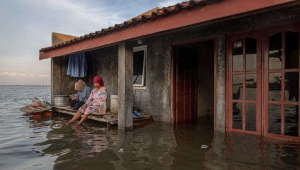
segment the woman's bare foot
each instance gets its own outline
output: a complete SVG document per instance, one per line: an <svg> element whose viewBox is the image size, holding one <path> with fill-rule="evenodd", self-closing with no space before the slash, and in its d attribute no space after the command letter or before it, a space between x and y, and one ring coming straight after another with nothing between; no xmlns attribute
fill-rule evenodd
<svg viewBox="0 0 300 170"><path fill-rule="evenodd" d="M70 124L74 123L75 122L71 120L67 123Z"/></svg>
<svg viewBox="0 0 300 170"><path fill-rule="evenodd" d="M77 126L81 126L81 123L80 122L75 125Z"/></svg>

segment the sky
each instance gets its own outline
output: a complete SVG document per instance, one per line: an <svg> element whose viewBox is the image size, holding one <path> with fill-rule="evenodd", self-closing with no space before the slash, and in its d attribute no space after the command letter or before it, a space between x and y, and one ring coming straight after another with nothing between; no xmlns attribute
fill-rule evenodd
<svg viewBox="0 0 300 170"><path fill-rule="evenodd" d="M184 1L182 0L93 0L0 0L0 85L50 85L50 59L39 60L39 49L45 47L51 46L51 32L57 32L77 36L81 36L93 32L121 23L138 15L156 7L165 7Z"/></svg>

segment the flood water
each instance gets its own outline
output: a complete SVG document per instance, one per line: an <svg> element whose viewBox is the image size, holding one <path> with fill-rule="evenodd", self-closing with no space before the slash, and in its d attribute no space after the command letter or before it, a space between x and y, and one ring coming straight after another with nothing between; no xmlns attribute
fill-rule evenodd
<svg viewBox="0 0 300 170"><path fill-rule="evenodd" d="M49 170L53 169L62 170L98 170L102 169L107 170L113 169L122 170L128 169L129 170L172 169L176 170L189 169L290 169L300 169L300 145L296 143L291 143L275 140L270 140L261 136L237 134L226 134L218 133L214 134L213 125L208 119L204 121L200 120L196 123L184 124L173 126L169 124L156 122L140 127L135 128L132 132L123 133L115 127L108 128L104 125L91 121L87 121L83 126L79 127L66 124L70 117L35 118L21 115L23 114L18 111L20 107L29 103L35 97L49 100L50 87L0 87L0 169L3 170Z"/></svg>

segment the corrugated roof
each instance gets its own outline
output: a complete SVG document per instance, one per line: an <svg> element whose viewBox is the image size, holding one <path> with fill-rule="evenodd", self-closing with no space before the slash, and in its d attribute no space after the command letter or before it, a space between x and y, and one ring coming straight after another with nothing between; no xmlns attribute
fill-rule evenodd
<svg viewBox="0 0 300 170"><path fill-rule="evenodd" d="M211 2L218 1L216 0L190 0L190 1L179 3L172 6L160 8L156 8L145 13L122 23L105 29L100 30L102 31L97 31L93 33L88 34L70 40L50 47L43 48L39 51L41 52L45 52L53 50L59 48L63 47L89 39L103 35L109 33L122 29L125 29L130 26L137 24L141 22L146 22L149 20L153 20L160 17L166 16L171 13L175 13L185 9L192 8L196 6L202 5L206 5Z"/></svg>

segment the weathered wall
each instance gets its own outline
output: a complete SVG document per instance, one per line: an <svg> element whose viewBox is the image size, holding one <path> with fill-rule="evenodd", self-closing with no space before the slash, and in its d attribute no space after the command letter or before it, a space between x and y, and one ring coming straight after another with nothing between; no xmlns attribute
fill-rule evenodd
<svg viewBox="0 0 300 170"><path fill-rule="evenodd" d="M117 47L115 46L113 47L107 48L91 51L86 53L88 65L88 73L86 77L80 79L86 82L89 86L93 87L93 76L99 75L103 77L107 91L109 96L107 105L110 110L110 95L118 93L118 65L117 61L118 55ZM53 58L53 95L68 95L74 93L75 91L74 89L75 83L79 78L74 78L67 75L67 71L69 58L70 57L66 56L65 57Z"/></svg>
<svg viewBox="0 0 300 170"><path fill-rule="evenodd" d="M68 61L69 60L68 56L63 57L55 58L53 60L53 94L56 95L67 95L71 94L75 92L74 87L74 86L76 79L71 77L67 75Z"/></svg>
<svg viewBox="0 0 300 170"><path fill-rule="evenodd" d="M94 76L98 75L102 77L104 81L105 85L107 89L108 96L107 105L109 110L110 108L110 96L113 95L117 95L118 93L118 47L116 46L112 46L114 47L105 48L97 50L91 51L89 53L89 57L92 57L93 68L93 72L91 78L90 76L89 82L92 83L93 79Z"/></svg>
<svg viewBox="0 0 300 170"><path fill-rule="evenodd" d="M170 89L171 85L170 73L171 65L171 47L168 41L162 38L158 37L156 38L151 38L144 41L142 45L147 45L147 70L146 74L147 78L146 85L146 89L134 89L134 105L142 109L143 111L152 115L155 121L163 121L170 122L170 117L171 93ZM132 46L138 46L134 42Z"/></svg>

